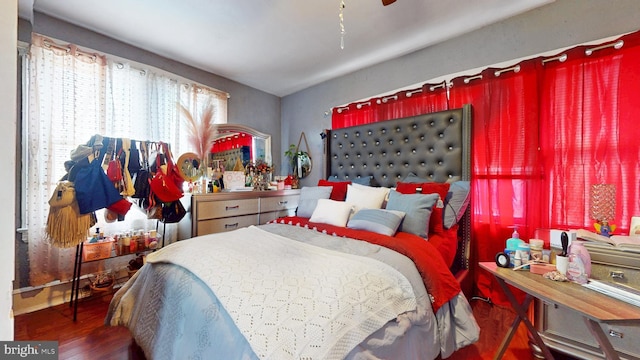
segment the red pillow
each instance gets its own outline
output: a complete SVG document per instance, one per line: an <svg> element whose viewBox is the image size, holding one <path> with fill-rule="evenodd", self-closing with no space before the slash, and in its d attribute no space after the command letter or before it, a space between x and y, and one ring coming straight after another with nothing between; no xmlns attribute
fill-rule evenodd
<svg viewBox="0 0 640 360"><path fill-rule="evenodd" d="M320 179L317 185L320 186L333 186L330 196L330 200L341 201L345 201L347 193L347 185L351 184L351 181L347 181L337 182Z"/></svg>
<svg viewBox="0 0 640 360"><path fill-rule="evenodd" d="M442 206L442 203L446 197L450 187L450 183L437 183L433 182L423 183L407 183L397 182L396 191L405 194L414 194L418 188L422 188L421 194L431 194L435 193L439 194L441 202L438 202L432 211L429 223L429 234L443 234L445 230L444 225L443 213L444 209L443 207L438 207L438 205Z"/></svg>

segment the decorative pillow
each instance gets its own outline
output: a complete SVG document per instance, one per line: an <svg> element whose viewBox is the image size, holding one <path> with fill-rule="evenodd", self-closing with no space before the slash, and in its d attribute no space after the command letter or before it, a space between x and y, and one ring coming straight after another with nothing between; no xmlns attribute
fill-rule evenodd
<svg viewBox="0 0 640 360"><path fill-rule="evenodd" d="M320 179L317 185L320 186L332 186L333 188L331 194L330 199L338 201L344 201L346 197L347 191L347 185L352 183L349 181L332 181Z"/></svg>
<svg viewBox="0 0 640 360"><path fill-rule="evenodd" d="M347 186L347 195L345 201L352 204L354 206L355 212L365 208L374 209L380 209L385 200L390 189L379 187L372 187L356 184L351 184Z"/></svg>
<svg viewBox="0 0 640 360"><path fill-rule="evenodd" d="M405 213L401 211L378 209L362 209L353 215L347 224L348 228L363 230L374 232L389 236L393 236L396 232L405 215Z"/></svg>
<svg viewBox="0 0 640 360"><path fill-rule="evenodd" d="M328 178L328 181L333 182L343 182L356 183L361 185L370 186L371 186L372 182L372 176L358 177L351 179L340 180L335 176Z"/></svg>
<svg viewBox="0 0 640 360"><path fill-rule="evenodd" d="M362 177L351 179L351 182L354 184L358 184L366 186L371 186L372 184L372 176L365 176L367 177Z"/></svg>
<svg viewBox="0 0 640 360"><path fill-rule="evenodd" d="M448 192L444 202L444 228L449 229L461 219L465 212L470 200L470 181L456 181L451 184L449 192Z"/></svg>
<svg viewBox="0 0 640 360"><path fill-rule="evenodd" d="M389 199L386 206L386 210L394 210L401 211L406 213L405 217L400 226L399 231L407 232L417 235L426 239L428 236L428 226L432 210L439 198L439 194L403 194L392 190L389 195Z"/></svg>
<svg viewBox="0 0 640 360"><path fill-rule="evenodd" d="M402 180L402 182L407 183L418 183L433 182L433 180L422 178L411 172Z"/></svg>
<svg viewBox="0 0 640 360"><path fill-rule="evenodd" d="M306 218L310 218L312 214L316 207L317 203L319 199L329 199L333 188L329 186L319 186L315 187L303 187L300 192L300 195L298 207L296 213L297 216Z"/></svg>
<svg viewBox="0 0 640 360"><path fill-rule="evenodd" d="M411 194L416 192L418 188L421 188L421 194L431 194L435 193L439 195L440 199L434 207L431 216L429 223L429 233L431 234L435 233L440 234L444 232L444 225L443 221L444 215L444 201L450 188L450 183L437 183L433 182L419 183L405 183L399 182L396 189L398 192L406 194Z"/></svg>
<svg viewBox="0 0 640 360"><path fill-rule="evenodd" d="M336 201L328 199L318 199L316 207L309 220L310 222L314 222L327 224L341 227L345 227L353 209L352 205L348 203L340 201Z"/></svg>

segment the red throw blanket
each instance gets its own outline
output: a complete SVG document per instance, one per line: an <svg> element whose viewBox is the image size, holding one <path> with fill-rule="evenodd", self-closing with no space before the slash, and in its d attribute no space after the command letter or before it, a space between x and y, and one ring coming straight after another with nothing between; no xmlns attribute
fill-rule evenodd
<svg viewBox="0 0 640 360"><path fill-rule="evenodd" d="M367 231L352 229L319 223L309 222L309 218L293 217L284 217L272 221L278 223L305 227L329 234L361 240L374 244L386 247L406 256L414 262L432 299L432 305L435 313L444 304L460 293L461 289L459 284L449 269L439 252L434 246L424 239L415 235L403 232L398 232L392 237Z"/></svg>

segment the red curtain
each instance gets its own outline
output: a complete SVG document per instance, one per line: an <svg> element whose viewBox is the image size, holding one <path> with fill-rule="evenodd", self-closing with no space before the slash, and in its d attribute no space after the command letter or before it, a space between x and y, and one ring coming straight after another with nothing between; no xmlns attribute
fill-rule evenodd
<svg viewBox="0 0 640 360"><path fill-rule="evenodd" d="M640 126L636 123L640 108L640 33L634 33L618 39L625 45L620 49L610 47L593 51L591 55L586 55L585 51L595 46L581 46L565 52L568 60L564 62L555 61L546 63L541 78L541 146L547 178L545 193L550 194L550 225L555 228L593 228L594 219L589 216L589 193L591 185L602 183L613 184L616 188L616 217L612 222L620 229L615 233L628 233L631 217L640 215L640 148L639 144Z"/></svg>
<svg viewBox="0 0 640 360"><path fill-rule="evenodd" d="M361 125L374 122L418 115L427 113L440 111L448 109L448 104L446 82L435 84L426 84L418 89L400 91L392 95L369 99L370 100L350 104L345 106L334 108L332 111L332 128L336 129L345 127Z"/></svg>
<svg viewBox="0 0 640 360"><path fill-rule="evenodd" d="M582 46L566 51L567 61L560 61L558 56L527 60L507 69L486 69L479 74L452 79L447 100L430 98L421 106L417 96L410 109L427 112L459 107L465 104L473 104L472 137L472 264L482 261L493 261L495 254L503 249L515 226L523 240L535 237L536 229L557 228L564 229L593 228L589 212L589 191L592 184L614 184L616 188L616 216L613 222L618 228L614 233L628 233L631 216L640 216L640 129L636 122L640 112L640 31L620 38L625 45L621 48L613 48L616 41L598 46ZM494 303L506 303L501 290L488 274L478 269L475 273L479 295L491 298ZM367 115L369 121L384 108L385 112L377 121L407 116L403 108L411 99L399 92L394 104L381 102L376 110ZM351 126L334 112L333 128ZM358 110L350 104L347 113L351 122L358 122ZM420 94L427 94L424 85Z"/></svg>
<svg viewBox="0 0 640 360"><path fill-rule="evenodd" d="M253 139L251 135L244 133L239 133L216 139L212 145L211 150L212 153L220 152L235 149L240 148L244 146L248 146L251 153L252 149L252 143ZM250 152L250 159L252 155Z"/></svg>
<svg viewBox="0 0 640 360"><path fill-rule="evenodd" d="M504 250L506 242L516 226L522 239L529 239L537 227L544 227L540 212L545 208L539 206L544 199L541 189L542 171L538 153L539 144L538 89L538 67L533 59L512 68L502 69L486 69L475 79L467 77L454 79L450 94L450 104L453 109L468 103L473 104L472 169L472 210L473 253L476 257L472 263L479 261L493 261L495 254ZM483 296L492 298L495 303L502 293L494 280L483 272L475 270L479 292Z"/></svg>

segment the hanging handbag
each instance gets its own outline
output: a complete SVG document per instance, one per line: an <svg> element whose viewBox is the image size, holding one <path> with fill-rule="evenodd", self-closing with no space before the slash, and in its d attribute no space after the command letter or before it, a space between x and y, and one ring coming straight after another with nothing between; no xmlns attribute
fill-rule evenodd
<svg viewBox="0 0 640 360"><path fill-rule="evenodd" d="M142 141L140 145L141 165L141 169L137 172L135 176L134 187L134 193L131 197L143 200L141 199L147 199L150 195L150 187L149 183L151 176L149 171L147 143ZM142 200L139 203L142 208Z"/></svg>
<svg viewBox="0 0 640 360"><path fill-rule="evenodd" d="M80 169L76 175L74 184L77 202L79 207L80 214L86 214L96 210L104 208L109 206L122 198L118 191L114 186L105 173L98 159L94 159L89 165Z"/></svg>
<svg viewBox="0 0 640 360"><path fill-rule="evenodd" d="M161 157L159 153L156 157L156 172L150 182L151 193L156 196L161 202L172 202L180 199L183 193L182 188L177 185L178 181L174 180L177 172L174 168L168 148L165 144L161 144L164 151L166 163L164 167L161 163ZM182 179L178 174L177 176Z"/></svg>
<svg viewBox="0 0 640 360"><path fill-rule="evenodd" d="M150 183L151 192L156 196L163 202L171 202L180 199L182 196L182 190L178 188L171 178L165 174L163 170L159 169L151 180Z"/></svg>
<svg viewBox="0 0 640 360"><path fill-rule="evenodd" d="M142 168L139 150L137 148L135 140L131 140L131 143L129 153L129 160L127 168L131 176L134 177Z"/></svg>
<svg viewBox="0 0 640 360"><path fill-rule="evenodd" d="M107 175L109 179L110 180L115 183L120 181L124 179L123 178L121 163L119 157L120 156L112 156L112 157L108 164L107 171Z"/></svg>
<svg viewBox="0 0 640 360"><path fill-rule="evenodd" d="M122 181L122 186L121 195L126 197L131 196L135 194L134 184L128 167L130 159L130 154L131 140L127 138L122 138L122 148L119 157L121 162L122 168L121 166L123 180Z"/></svg>
<svg viewBox="0 0 640 360"><path fill-rule="evenodd" d="M162 220L163 218L163 208L161 203L152 206L148 209L146 210L147 218L147 219L151 219Z"/></svg>
<svg viewBox="0 0 640 360"><path fill-rule="evenodd" d="M162 222L167 223L176 223L183 219L186 214L186 210L179 199L170 203L164 203L162 207Z"/></svg>
<svg viewBox="0 0 640 360"><path fill-rule="evenodd" d="M57 185L49 201L49 205L52 207L64 207L70 205L75 201L75 189L73 183L69 181L60 181Z"/></svg>

